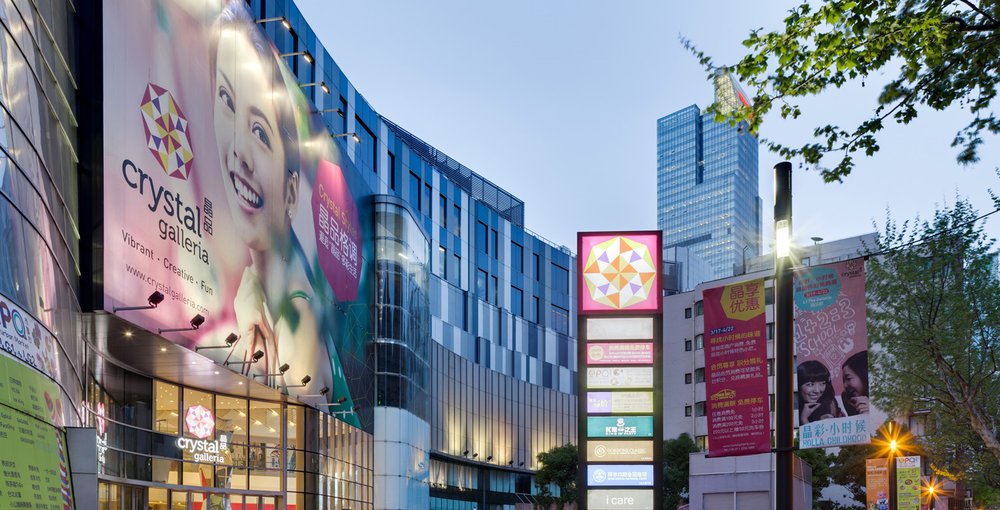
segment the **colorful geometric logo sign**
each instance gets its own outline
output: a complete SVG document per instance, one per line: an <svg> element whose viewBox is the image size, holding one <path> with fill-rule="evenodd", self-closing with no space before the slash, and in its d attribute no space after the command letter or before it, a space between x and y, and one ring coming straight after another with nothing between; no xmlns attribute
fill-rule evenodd
<svg viewBox="0 0 1000 510"><path fill-rule="evenodd" d="M156 85L148 83L140 107L148 148L161 167L169 176L183 180L188 180L193 164L192 146L189 135L189 124L181 109L169 91Z"/></svg>
<svg viewBox="0 0 1000 510"><path fill-rule="evenodd" d="M188 432L199 439L205 439L209 437L214 433L215 421L211 411L200 405L190 406L185 414L185 424Z"/></svg>
<svg viewBox="0 0 1000 510"><path fill-rule="evenodd" d="M636 233L632 234L580 234L581 278L581 298L581 311L642 311L657 310L659 306L658 269L660 257L658 235L654 233Z"/></svg>

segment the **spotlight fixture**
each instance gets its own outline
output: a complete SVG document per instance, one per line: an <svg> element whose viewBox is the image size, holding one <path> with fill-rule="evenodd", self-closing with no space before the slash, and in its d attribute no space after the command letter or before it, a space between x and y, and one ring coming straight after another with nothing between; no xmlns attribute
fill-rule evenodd
<svg viewBox="0 0 1000 510"><path fill-rule="evenodd" d="M296 52L283 53L279 56L285 58L283 57L297 56L301 55L306 62L310 64L314 63L314 59L310 52L306 51L294 51Z"/></svg>
<svg viewBox="0 0 1000 510"><path fill-rule="evenodd" d="M243 365L252 364L257 362L264 357L265 353L261 350L257 350L252 356L250 361L226 361L224 365Z"/></svg>
<svg viewBox="0 0 1000 510"><path fill-rule="evenodd" d="M512 460L508 462L509 467L510 466L513 466L514 461Z"/></svg>
<svg viewBox="0 0 1000 510"><path fill-rule="evenodd" d="M493 457L492 455L489 455L486 460L488 462L492 461Z"/></svg>
<svg viewBox="0 0 1000 510"><path fill-rule="evenodd" d="M323 109L318 109L313 111L313 113L336 113L341 117L345 116L344 111L340 108L325 108Z"/></svg>
<svg viewBox="0 0 1000 510"><path fill-rule="evenodd" d="M295 388L304 387L308 385L311 380L311 376L307 375L301 379L301 384L293 385L285 385L285 388Z"/></svg>
<svg viewBox="0 0 1000 510"><path fill-rule="evenodd" d="M522 460L518 465L523 467L524 466L524 462Z"/></svg>
<svg viewBox="0 0 1000 510"><path fill-rule="evenodd" d="M158 330L159 334L174 332L192 331L197 329L204 324L206 320L205 317L197 313L190 321L190 327L176 328L163 328Z"/></svg>
<svg viewBox="0 0 1000 510"><path fill-rule="evenodd" d="M277 373L259 374L254 374L253 376L254 378L259 377L265 377L280 376L285 374L289 370L290 366L286 363L280 366Z"/></svg>
<svg viewBox="0 0 1000 510"><path fill-rule="evenodd" d="M226 345L216 346L198 346L194 349L197 351L209 349L221 349L230 348L240 339L235 333L230 333L225 340Z"/></svg>
<svg viewBox="0 0 1000 510"><path fill-rule="evenodd" d="M256 21L257 24L264 24L269 22L280 21L283 27L288 31L292 31L292 26L290 22L283 16L279 17L264 18Z"/></svg>
<svg viewBox="0 0 1000 510"><path fill-rule="evenodd" d="M348 397L340 396L336 401L337 404L342 404L346 402L347 398Z"/></svg>
<svg viewBox="0 0 1000 510"><path fill-rule="evenodd" d="M361 143L361 139L360 138L356 133L352 132L351 133L347 133L335 134L331 135L331 138L334 139L344 137L350 137L357 143Z"/></svg>
<svg viewBox="0 0 1000 510"><path fill-rule="evenodd" d="M113 307L113 312L136 310L140 310L153 309L157 307L157 305L164 301L165 297L160 291L155 291L147 297L148 305L138 306Z"/></svg>
<svg viewBox="0 0 1000 510"><path fill-rule="evenodd" d="M479 454L478 453L474 453L472 457L473 459L478 458Z"/></svg>
<svg viewBox="0 0 1000 510"><path fill-rule="evenodd" d="M329 391L329 387L323 387L318 394L308 394L298 395L299 398L306 398L313 397L311 398L321 397L325 397ZM321 403L316 405L322 405Z"/></svg>
<svg viewBox="0 0 1000 510"><path fill-rule="evenodd" d="M322 89L324 93L329 94L330 90L328 86L325 82L319 81L321 82L313 82L302 84L300 84L300 87L303 88L309 87L318 86Z"/></svg>
<svg viewBox="0 0 1000 510"><path fill-rule="evenodd" d="M469 452L469 450L464 450L466 451L463 451L462 455L464 456L468 456Z"/></svg>

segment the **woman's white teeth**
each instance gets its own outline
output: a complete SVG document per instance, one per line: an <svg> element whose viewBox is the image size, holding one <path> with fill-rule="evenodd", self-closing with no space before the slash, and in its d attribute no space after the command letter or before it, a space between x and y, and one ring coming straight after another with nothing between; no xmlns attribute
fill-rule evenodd
<svg viewBox="0 0 1000 510"><path fill-rule="evenodd" d="M234 187L239 197L254 207L261 207L261 200L260 195L253 190L244 180L233 174L232 178Z"/></svg>

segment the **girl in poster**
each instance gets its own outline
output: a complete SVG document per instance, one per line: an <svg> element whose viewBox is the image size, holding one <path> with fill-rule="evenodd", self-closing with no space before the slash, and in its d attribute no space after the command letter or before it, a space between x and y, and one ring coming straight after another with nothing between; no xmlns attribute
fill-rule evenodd
<svg viewBox="0 0 1000 510"><path fill-rule="evenodd" d="M820 420L845 416L837 403L829 370L820 361L808 360L799 365L797 369L799 412L799 425L805 424Z"/></svg>

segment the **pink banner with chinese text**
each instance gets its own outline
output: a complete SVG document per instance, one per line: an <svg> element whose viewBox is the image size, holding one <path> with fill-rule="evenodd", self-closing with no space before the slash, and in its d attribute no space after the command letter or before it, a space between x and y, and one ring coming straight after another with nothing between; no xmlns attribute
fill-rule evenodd
<svg viewBox="0 0 1000 510"><path fill-rule="evenodd" d="M713 457L746 455L769 452L771 448L767 370L766 323L763 278L704 290L705 332L706 409L709 433L709 455Z"/></svg>

